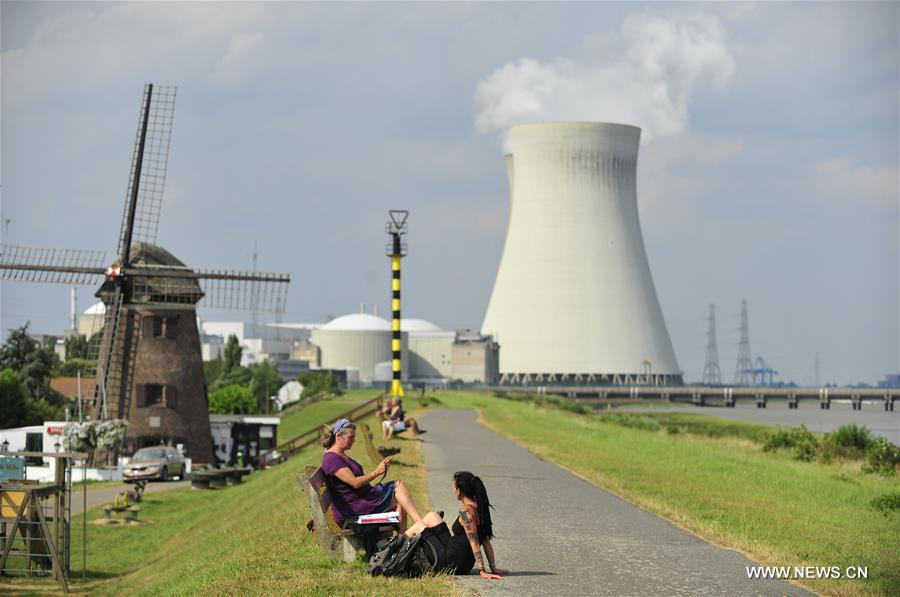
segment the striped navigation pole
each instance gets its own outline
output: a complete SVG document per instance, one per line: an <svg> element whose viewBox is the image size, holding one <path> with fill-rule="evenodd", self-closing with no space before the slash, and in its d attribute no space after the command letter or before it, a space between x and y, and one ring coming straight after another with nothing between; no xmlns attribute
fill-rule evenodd
<svg viewBox="0 0 900 597"><path fill-rule="evenodd" d="M401 258L407 255L407 246L401 237L407 233L407 224L408 210L389 210L390 220L386 224L386 232L392 237L387 247L387 256L391 257L392 277L392 371L391 396L396 398L404 396L401 380L401 295Z"/></svg>

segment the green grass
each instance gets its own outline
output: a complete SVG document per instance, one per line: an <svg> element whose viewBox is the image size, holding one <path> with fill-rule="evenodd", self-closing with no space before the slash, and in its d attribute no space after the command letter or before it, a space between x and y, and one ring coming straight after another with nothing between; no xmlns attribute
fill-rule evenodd
<svg viewBox="0 0 900 597"><path fill-rule="evenodd" d="M375 390L352 390L341 396L323 399L306 406L292 407L282 413L278 434L279 443L285 442L317 425L334 422L337 416L352 409L365 401L378 396L382 392Z"/></svg>
<svg viewBox="0 0 900 597"><path fill-rule="evenodd" d="M71 590L100 595L240 595L244 594L363 595L396 595L404 592L419 595L445 595L458 593L452 577L441 576L414 580L371 578L360 560L350 565L328 557L305 527L311 517L306 496L300 492L296 477L306 464L319 464L323 448L314 445L279 466L250 475L244 484L216 491L178 490L145 495L140 516L149 523L136 527L112 527L88 526L87 583L81 583L81 516L73 518ZM403 452L394 459L405 466L392 467L389 478L401 478L408 483L422 510L427 510L424 467L417 441L402 441ZM48 579L4 579L0 590L53 589L54 583ZM327 422L332 414L323 402L309 406L318 409L301 420L315 424ZM372 467L361 439L350 453L368 470ZM102 510L96 508L88 512L88 520L102 518ZM330 405L346 411L340 399Z"/></svg>
<svg viewBox="0 0 900 597"><path fill-rule="evenodd" d="M619 425L602 414L577 415L552 406L495 398L485 394L441 393L438 398L449 408L477 408L481 422L537 454L717 544L744 552L758 562L770 565L869 566L869 580L819 580L806 582L815 592L838 595L900 595L900 511L878 512L871 503L880 496L900 489L900 480L863 474L859 463L820 464L794 461L788 453L764 453L759 442L766 427L691 414L645 414L661 423L657 432ZM673 434L668 431L669 424L684 428Z"/></svg>

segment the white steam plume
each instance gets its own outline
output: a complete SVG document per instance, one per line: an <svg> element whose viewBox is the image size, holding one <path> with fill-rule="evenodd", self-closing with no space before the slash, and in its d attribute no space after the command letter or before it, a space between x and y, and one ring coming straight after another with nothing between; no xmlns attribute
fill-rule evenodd
<svg viewBox="0 0 900 597"><path fill-rule="evenodd" d="M735 61L724 40L724 31L716 17L702 16L667 18L642 14L627 17L619 31L611 35L590 36L586 41L586 58L581 63L563 58L545 62L524 58L499 68L478 84L476 95L480 108L475 127L481 132L505 129L517 123L547 120L582 120L625 123L641 126L644 140L681 133L688 125L688 100L697 83L708 81L717 89L725 87L735 71Z"/></svg>

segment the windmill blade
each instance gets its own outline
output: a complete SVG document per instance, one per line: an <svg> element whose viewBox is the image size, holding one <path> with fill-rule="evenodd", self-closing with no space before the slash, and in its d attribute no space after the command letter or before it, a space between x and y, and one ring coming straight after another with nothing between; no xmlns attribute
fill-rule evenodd
<svg viewBox="0 0 900 597"><path fill-rule="evenodd" d="M284 311L290 275L285 273L232 270L194 269L186 267L143 265L127 269L127 274L132 282L132 301L142 303L171 304L194 304L203 298L205 307L230 310L254 310L280 313Z"/></svg>
<svg viewBox="0 0 900 597"><path fill-rule="evenodd" d="M56 283L71 285L95 284L105 272L105 253L101 251L31 247L3 244L0 248L0 279L33 282Z"/></svg>
<svg viewBox="0 0 900 597"><path fill-rule="evenodd" d="M198 279L202 281L205 297L203 306L216 309L257 311L283 313L285 308L290 275L285 273L276 273L253 271L225 270L195 270Z"/></svg>
<svg viewBox="0 0 900 597"><path fill-rule="evenodd" d="M144 91L139 119L118 247L118 256L127 262L132 242L156 243L171 139L177 88L147 84Z"/></svg>

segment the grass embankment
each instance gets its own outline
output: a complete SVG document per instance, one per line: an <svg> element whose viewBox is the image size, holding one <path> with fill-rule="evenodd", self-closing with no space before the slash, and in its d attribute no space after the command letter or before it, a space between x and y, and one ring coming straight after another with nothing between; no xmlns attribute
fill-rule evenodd
<svg viewBox="0 0 900 597"><path fill-rule="evenodd" d="M672 413L654 417L661 425L642 429L619 425L603 414L580 414L530 403L475 394L442 393L437 396L446 407L478 409L480 422L522 445L540 457L557 464L717 544L740 550L762 564L782 566L868 566L869 580L808 580L803 582L815 591L837 595L900 595L900 510L884 514L871 506L873 500L900 490L900 480L863 474L860 462L812 463L794 461L789 453L763 452L762 443L771 427L696 415Z"/></svg>
<svg viewBox="0 0 900 597"><path fill-rule="evenodd" d="M140 518L150 522L141 526L125 528L88 526L87 583L81 583L81 516L73 518L71 590L103 595L255 594L352 595L394 595L406 592L424 595L445 595L457 593L452 577L433 577L414 580L371 578L361 561L348 565L328 557L305 527L311 517L306 496L300 492L296 478L306 464L319 464L322 448L314 445L279 466L251 474L242 485L214 491L180 490L145 495ZM389 478L404 478L419 503L427 506L424 467L417 441L404 441ZM331 421L333 416L353 407L345 402L376 395L320 401L309 407L317 409L303 415L309 427ZM52 590L54 583L48 579L5 579L0 591L36 586ZM361 438L350 452L368 471L372 466ZM99 508L87 512L89 521L103 517ZM377 421L369 419L370 425L377 431ZM301 417L300 410L290 416Z"/></svg>
<svg viewBox="0 0 900 597"><path fill-rule="evenodd" d="M365 401L375 397L378 393L372 391L352 390L341 396L320 400L306 405L300 404L290 407L281 414L281 422L278 429L278 439L279 443L285 442L317 425L328 423L333 423L337 416L352 409Z"/></svg>

